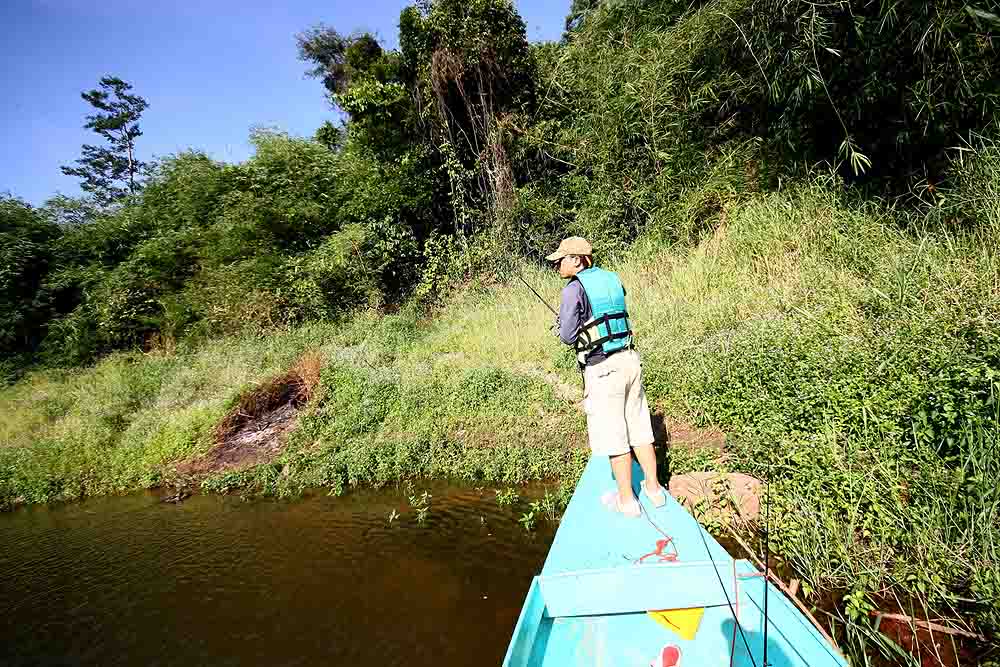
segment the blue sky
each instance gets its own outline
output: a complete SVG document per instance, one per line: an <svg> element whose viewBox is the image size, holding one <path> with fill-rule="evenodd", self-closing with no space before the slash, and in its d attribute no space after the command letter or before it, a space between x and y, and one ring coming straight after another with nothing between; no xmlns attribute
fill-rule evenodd
<svg viewBox="0 0 1000 667"><path fill-rule="evenodd" d="M98 137L81 127L90 109L79 93L94 87L103 75L116 75L134 84L134 91L150 102L141 124L144 134L137 142L140 159L166 155L189 148L202 149L218 160L242 161L252 153L248 140L251 127L277 127L297 135L310 135L326 119L334 118L319 81L303 77L307 65L297 59L294 34L322 21L345 33L358 29L374 31L389 47L396 47L398 16L406 0L347 0L266 2L262 0L149 1L109 0L1 0L0 23L6 27L0 46L0 79L5 98L0 108L3 153L0 157L0 189L38 205L56 193L79 194L76 179L61 175L59 167L78 158L81 143L98 143ZM532 41L559 38L571 0L515 0Z"/></svg>

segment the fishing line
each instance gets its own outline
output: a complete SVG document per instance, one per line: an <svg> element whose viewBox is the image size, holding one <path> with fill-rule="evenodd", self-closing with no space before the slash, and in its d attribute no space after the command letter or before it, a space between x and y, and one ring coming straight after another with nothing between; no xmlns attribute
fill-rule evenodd
<svg viewBox="0 0 1000 667"><path fill-rule="evenodd" d="M769 491L770 463L768 464L765 481L765 495L764 554L764 592L763 667L769 667L768 656L768 596L769 584L768 580L770 564L769 559L769 520L771 499ZM732 23L738 31L762 75L763 80L767 87L767 93L764 98L762 113L765 139L768 127L768 108L771 94L772 84L741 26L727 14L721 12L717 13ZM737 625L742 636L742 628L737 620ZM721 583L721 577L716 569L717 575Z"/></svg>
<svg viewBox="0 0 1000 667"><path fill-rule="evenodd" d="M768 466L765 482L765 499L766 503L765 510L764 543L764 564L765 568L764 579L764 627L763 638L764 642L763 655L763 667L768 667L768 624L768 593L769 587L768 575L770 566L769 535L769 521L771 500L769 488L770 466Z"/></svg>
<svg viewBox="0 0 1000 667"><path fill-rule="evenodd" d="M748 654L754 667L758 667L754 658L741 624L736 614L735 608L729 596L708 545L704 534L705 530L698 522L698 531L701 538L710 562L711 562L716 576L731 612L735 623ZM733 659L735 655L731 656L731 664Z"/></svg>

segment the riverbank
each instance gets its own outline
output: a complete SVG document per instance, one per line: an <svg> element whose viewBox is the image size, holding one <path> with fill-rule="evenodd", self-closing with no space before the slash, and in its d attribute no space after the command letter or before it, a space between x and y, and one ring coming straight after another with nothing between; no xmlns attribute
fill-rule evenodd
<svg viewBox="0 0 1000 667"><path fill-rule="evenodd" d="M995 216L986 228L938 222L919 230L889 208L847 203L826 187L815 183L725 205L711 230L692 245L670 245L649 235L622 257L601 259L623 276L641 349L650 401L657 414L727 431L726 447L675 448L670 455L670 471L713 470L745 472L771 481L772 547L802 580L807 602L834 591L843 598L838 620L859 622L889 600L926 606L929 614L991 634L1000 624L1000 538L997 403L1000 356L1000 299ZM172 483L183 477L177 468L212 451L219 425L250 391L289 371L304 354L322 359L318 383L273 460L208 476L201 482L206 489L292 496L315 486L335 491L414 477L451 477L506 485L534 479L562 479L568 492L586 457L584 416L574 401L579 382L572 357L550 334L551 316L520 283L471 282L460 287L432 314L412 308L388 316L366 311L338 324L311 324L258 337L234 337L198 347L115 354L86 369L39 372L0 392L0 500L6 505L63 500ZM524 276L554 302L562 282L554 274L525 266ZM870 642L857 622L843 642Z"/></svg>

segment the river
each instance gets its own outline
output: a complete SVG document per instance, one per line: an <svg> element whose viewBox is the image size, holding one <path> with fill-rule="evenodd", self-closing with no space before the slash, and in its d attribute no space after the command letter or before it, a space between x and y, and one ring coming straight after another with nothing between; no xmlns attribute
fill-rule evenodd
<svg viewBox="0 0 1000 667"><path fill-rule="evenodd" d="M59 506L23 508L0 516L0 665L316 665L388 666L495 665L501 661L532 576L540 570L556 526L545 522L529 533L518 522L519 511L498 507L493 490L417 484L412 494L431 493L423 522L401 489L353 492L341 497L318 496L294 501L245 500L232 496L197 495L180 504L165 504L152 492Z"/></svg>

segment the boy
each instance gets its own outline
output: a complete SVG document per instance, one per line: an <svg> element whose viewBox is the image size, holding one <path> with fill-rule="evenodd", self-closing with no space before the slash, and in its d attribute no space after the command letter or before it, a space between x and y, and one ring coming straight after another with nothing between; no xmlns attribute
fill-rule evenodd
<svg viewBox="0 0 1000 667"><path fill-rule="evenodd" d="M555 265L561 277L570 280L562 292L559 317L557 324L562 342L575 348L584 376L584 408L586 413L590 447L594 455L608 455L618 489L609 505L629 518L641 516L641 508L631 488L632 467L630 449L634 451L644 475L642 491L656 508L665 504L665 493L657 478L651 419L642 384L642 372L639 356L634 347L625 301L625 290L616 273L594 267L591 244L581 237L571 237L562 241L557 251L545 258Z"/></svg>

